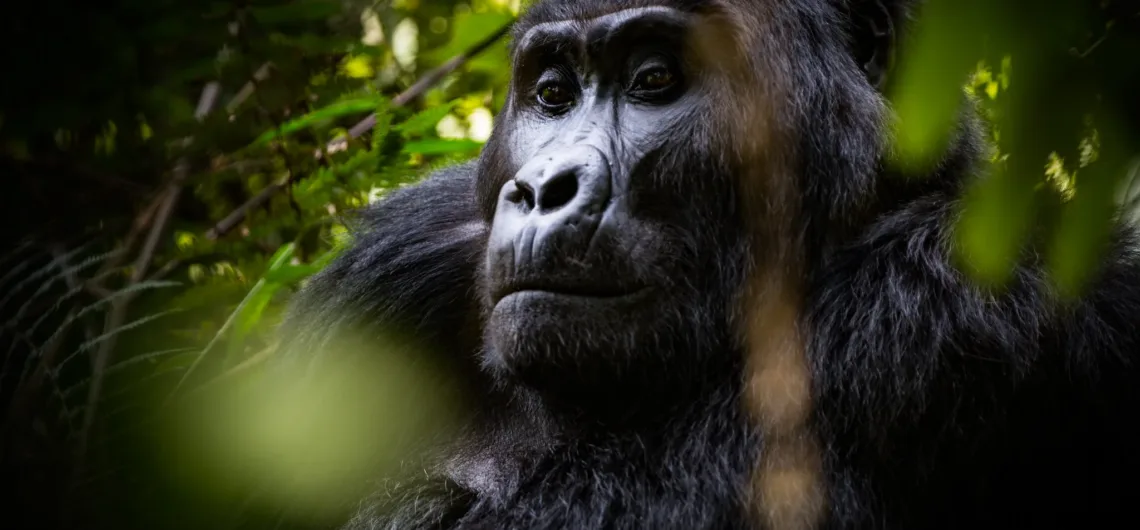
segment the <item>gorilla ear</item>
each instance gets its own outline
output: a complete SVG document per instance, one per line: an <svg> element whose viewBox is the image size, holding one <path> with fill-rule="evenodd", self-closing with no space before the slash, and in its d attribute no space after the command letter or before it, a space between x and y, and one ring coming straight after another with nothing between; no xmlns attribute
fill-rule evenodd
<svg viewBox="0 0 1140 530"><path fill-rule="evenodd" d="M856 61L864 71L871 84L881 91L885 88L886 81L894 66L896 50L902 33L903 26L916 0L840 0L848 23L848 35L851 52Z"/></svg>

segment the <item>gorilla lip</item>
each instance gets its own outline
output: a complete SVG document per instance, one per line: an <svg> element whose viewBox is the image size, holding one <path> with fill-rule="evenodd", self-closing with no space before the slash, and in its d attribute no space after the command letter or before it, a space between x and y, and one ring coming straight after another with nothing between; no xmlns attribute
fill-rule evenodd
<svg viewBox="0 0 1140 530"><path fill-rule="evenodd" d="M519 283L507 285L495 291L493 297L493 303L497 304L508 297L527 293L542 294L571 298L604 299L619 299L632 297L647 291L649 287L624 288L584 283L576 286L555 285L543 283Z"/></svg>

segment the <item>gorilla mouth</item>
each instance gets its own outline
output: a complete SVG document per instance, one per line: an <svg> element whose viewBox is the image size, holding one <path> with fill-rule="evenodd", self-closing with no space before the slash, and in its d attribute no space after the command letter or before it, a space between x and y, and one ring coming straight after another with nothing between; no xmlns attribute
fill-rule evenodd
<svg viewBox="0 0 1140 530"><path fill-rule="evenodd" d="M504 299L513 295L534 294L571 298L609 300L614 300L633 297L647 291L650 287L644 286L617 286L598 283L556 284L557 283L528 281L506 284L495 290L492 297L493 304L497 304Z"/></svg>

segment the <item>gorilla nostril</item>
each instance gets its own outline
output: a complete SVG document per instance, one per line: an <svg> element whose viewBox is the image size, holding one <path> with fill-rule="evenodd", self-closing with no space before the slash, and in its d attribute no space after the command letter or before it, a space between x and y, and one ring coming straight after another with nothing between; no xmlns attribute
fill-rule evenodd
<svg viewBox="0 0 1140 530"><path fill-rule="evenodd" d="M546 211L554 210L566 205L574 198L578 191L578 180L576 172L572 171L566 171L556 175L543 185L538 205L541 210Z"/></svg>
<svg viewBox="0 0 1140 530"><path fill-rule="evenodd" d="M507 192L505 197L507 201L517 204L523 202L528 210L532 210L535 205L535 197L534 190L527 184L516 179L513 183L515 187Z"/></svg>

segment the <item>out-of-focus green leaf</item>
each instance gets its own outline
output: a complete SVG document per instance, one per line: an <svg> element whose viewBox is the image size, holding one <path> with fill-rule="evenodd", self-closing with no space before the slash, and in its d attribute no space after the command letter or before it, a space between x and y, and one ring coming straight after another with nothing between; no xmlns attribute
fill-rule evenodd
<svg viewBox="0 0 1140 530"><path fill-rule="evenodd" d="M932 167L941 155L956 121L963 98L960 86L967 80L970 69L976 64L982 42L980 38L988 24L993 23L985 7L986 0L931 0L925 4L900 61L897 76L890 93L897 116L893 136L897 164L905 167L922 169Z"/></svg>
<svg viewBox="0 0 1140 530"><path fill-rule="evenodd" d="M1078 192L1064 207L1049 256L1048 264L1051 279L1061 295L1069 299L1080 293L1091 273L1097 269L1096 264L1102 254L1110 232L1115 213L1114 204L1117 180L1106 171L1093 172L1091 167L1083 171Z"/></svg>
<svg viewBox="0 0 1140 530"><path fill-rule="evenodd" d="M1009 277L1017 260L1033 218L1034 206L1032 191L1021 184L1004 172L999 172L980 182L967 194L959 219L954 228L954 248L957 260L968 275L983 285L993 287L1001 286Z"/></svg>
<svg viewBox="0 0 1140 530"><path fill-rule="evenodd" d="M1051 280L1062 297L1072 299L1079 295L1090 279L1098 271L1097 263L1104 253L1118 213L1118 199L1130 176L1127 161L1135 148L1124 141L1126 129L1113 117L1101 116L1101 123L1079 142L1078 151L1090 151L1083 154L1083 165L1075 184L1075 193L1062 209L1057 230L1054 235L1047 262ZM1108 145L1100 145L1103 140Z"/></svg>

